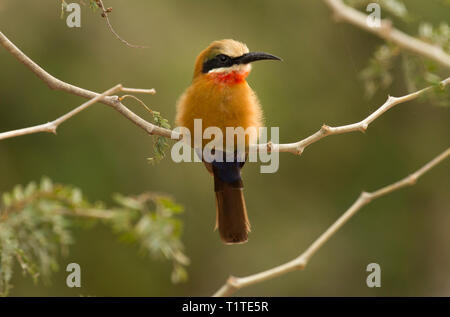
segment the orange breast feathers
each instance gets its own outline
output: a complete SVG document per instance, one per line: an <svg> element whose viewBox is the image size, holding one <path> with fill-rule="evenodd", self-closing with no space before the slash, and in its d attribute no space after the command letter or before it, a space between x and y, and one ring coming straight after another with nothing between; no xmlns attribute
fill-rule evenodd
<svg viewBox="0 0 450 317"><path fill-rule="evenodd" d="M252 127L258 128L262 126L262 111L258 100L255 94L244 79L247 74L229 72L231 73L211 73L195 78L192 84L179 99L177 107L176 125L188 128L191 132L192 138L194 131L194 119L202 119L202 129L209 127L217 127L221 129L224 137L226 136L226 127L241 127L245 129ZM207 144L210 140L204 140L203 145ZM246 145L248 145L248 139L246 136Z"/></svg>

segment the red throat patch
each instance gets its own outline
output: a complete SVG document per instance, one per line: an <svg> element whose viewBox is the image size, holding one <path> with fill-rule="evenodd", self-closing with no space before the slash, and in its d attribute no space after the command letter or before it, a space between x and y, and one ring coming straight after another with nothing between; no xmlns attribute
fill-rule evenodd
<svg viewBox="0 0 450 317"><path fill-rule="evenodd" d="M249 73L249 72L232 71L227 73L223 72L215 72L208 74L208 78L209 77L218 83L230 85L233 85L238 84L244 82Z"/></svg>

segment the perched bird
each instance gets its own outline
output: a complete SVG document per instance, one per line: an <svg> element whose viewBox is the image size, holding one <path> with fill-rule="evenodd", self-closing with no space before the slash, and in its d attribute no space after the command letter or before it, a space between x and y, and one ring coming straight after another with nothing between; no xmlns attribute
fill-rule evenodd
<svg viewBox="0 0 450 317"><path fill-rule="evenodd" d="M225 137L227 127L258 128L262 126L262 112L260 104L254 92L247 83L246 79L251 69L250 63L260 60L281 60L277 57L263 52L250 52L245 44L231 39L227 39L213 42L199 54L196 60L193 78L191 85L178 100L177 107L176 124L189 129L192 137L194 133L194 119L202 119L202 129L209 127L219 127ZM243 186L240 171L245 163L236 159L232 162L204 162L209 172L213 174L217 208L216 228L218 227L221 239L228 244L247 242L250 229L243 193ZM209 141L204 139L202 147ZM248 136L245 140L248 146Z"/></svg>

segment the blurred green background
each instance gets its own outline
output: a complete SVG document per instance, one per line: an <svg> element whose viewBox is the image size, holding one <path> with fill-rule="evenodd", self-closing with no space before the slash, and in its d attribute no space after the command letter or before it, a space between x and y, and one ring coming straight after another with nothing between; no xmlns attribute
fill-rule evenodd
<svg viewBox="0 0 450 317"><path fill-rule="evenodd" d="M206 296L216 291L230 274L242 276L264 270L294 258L350 206L362 190L373 190L402 178L420 167L449 146L450 126L450 109L415 101L394 108L370 126L366 134L349 134L327 138L311 146L300 158L290 154L280 154L280 170L274 174L260 174L258 163L247 164L243 172L246 199L253 230L246 245L224 246L215 231L215 206L212 180L201 163L173 163L169 157L153 167L145 159L152 156L152 138L107 106L97 104L61 126L57 135L37 134L0 141L0 193L46 175L55 181L80 186L89 199L110 202L112 193L136 194L150 190L170 193L185 207L183 240L191 260L188 282L174 285L170 281L171 264L139 256L137 247L120 244L117 237L100 224L89 230L78 229L74 234L76 241L67 257L60 257L61 270L53 275L50 285L35 285L16 268L11 296ZM82 8L82 28L69 29L60 18L60 1L30 1L0 0L0 30L31 58L56 77L91 90L103 91L118 83L131 87L157 89L157 95L142 97L148 105L173 122L176 99L190 83L195 56L214 39L231 38L245 42L251 50L265 51L284 58L284 63L256 63L248 81L259 97L264 109L267 126L280 126L280 142L292 142L313 133L323 124L340 125L359 121L377 108L389 94L397 96L407 93L400 68L396 65L394 85L368 100L364 96L363 85L358 76L381 40L350 25L333 23L329 9L320 1L283 0L213 1L190 0L130 1L108 0L104 5L113 7L111 21L119 34L132 43L150 46L146 49L133 49L122 44L109 32L103 19L86 6ZM450 164L448 160L431 171L415 186L382 198L367 206L344 226L312 259L307 268L239 291L236 295L259 296L347 296L450 295L450 194ZM1 47L0 52L0 132L51 121L85 101L81 98L50 89ZM450 12L437 1L410 0L406 5L419 19L436 23L447 20ZM69 289L65 284L65 266L71 262L80 263L82 271L82 289ZM372 262L380 263L382 271L382 288L371 289L366 286L366 266ZM148 114L131 100L126 105L149 120ZM415 34L418 23L399 24L405 31Z"/></svg>

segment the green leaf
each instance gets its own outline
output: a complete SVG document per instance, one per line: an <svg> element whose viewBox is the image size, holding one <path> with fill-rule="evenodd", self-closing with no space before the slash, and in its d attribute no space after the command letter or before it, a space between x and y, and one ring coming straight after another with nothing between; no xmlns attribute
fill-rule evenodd
<svg viewBox="0 0 450 317"><path fill-rule="evenodd" d="M47 177L43 177L41 181L40 188L42 191L47 192L51 192L53 189L53 185L52 181L48 178Z"/></svg>
<svg viewBox="0 0 450 317"><path fill-rule="evenodd" d="M165 197L159 197L158 200L158 202L168 209L173 213L178 214L183 212L183 206L180 205L175 203L174 201L169 198Z"/></svg>
<svg viewBox="0 0 450 317"><path fill-rule="evenodd" d="M0 275L0 295L7 295L10 290L15 261L19 263L23 273L32 277L34 281L41 279L48 282L51 273L58 269L58 259L60 254L65 255L73 241L70 230L76 225L83 224L84 229L92 228L92 222L100 220L120 236L120 241L139 244L141 252L155 258L165 258L173 264L172 280L177 281L184 280L187 274L183 266L189 265L189 260L184 254L181 240L182 222L173 215L181 212L183 208L167 196L147 193L136 196L126 196L116 193L113 198L118 205L108 208L101 202L91 203L85 200L80 189L71 186L53 183L49 178L43 177L38 187L33 181L24 187L16 185L12 191L3 193L0 209Z"/></svg>
<svg viewBox="0 0 450 317"><path fill-rule="evenodd" d="M143 205L142 202L141 202L135 198L127 196L125 196L121 194L114 194L113 197L114 201L116 201L116 202L124 207L131 209L139 210L143 209Z"/></svg>
<svg viewBox="0 0 450 317"><path fill-rule="evenodd" d="M13 201L12 197L10 193L3 193L2 196L2 201L4 206L7 207L11 205Z"/></svg>

